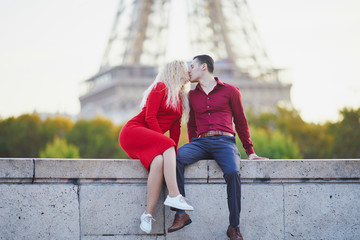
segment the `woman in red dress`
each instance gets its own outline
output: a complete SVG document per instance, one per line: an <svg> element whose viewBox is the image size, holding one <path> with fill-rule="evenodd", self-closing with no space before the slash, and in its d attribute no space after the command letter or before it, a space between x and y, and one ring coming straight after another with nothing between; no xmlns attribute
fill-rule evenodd
<svg viewBox="0 0 360 240"><path fill-rule="evenodd" d="M151 227L152 215L158 200L164 177L168 191L168 195L164 203L165 205L176 208L186 210L193 210L193 207L188 204L179 192L176 177L176 155L180 134L181 118L188 118L189 107L187 95L189 78L185 62L176 60L169 63L160 71L152 85L145 91L141 106L142 110L139 114L126 123L122 129L119 136L119 142L121 146L131 158L140 160L149 173L147 185L147 204L145 212L141 216L141 223L140 228L147 233L151 233ZM163 134L169 130L169 138Z"/></svg>

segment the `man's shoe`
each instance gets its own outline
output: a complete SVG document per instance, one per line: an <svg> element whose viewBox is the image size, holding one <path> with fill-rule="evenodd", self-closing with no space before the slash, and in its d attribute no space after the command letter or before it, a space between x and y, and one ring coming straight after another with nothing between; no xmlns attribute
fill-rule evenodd
<svg viewBox="0 0 360 240"><path fill-rule="evenodd" d="M169 233L172 232L179 230L188 225L192 223L192 221L189 216L188 214L184 213L185 214L176 213L175 216L174 221L172 226L168 228L168 231Z"/></svg>
<svg viewBox="0 0 360 240"><path fill-rule="evenodd" d="M240 232L240 228L238 227L233 227L229 226L227 231L227 235L230 239L231 240L243 240L243 238Z"/></svg>
<svg viewBox="0 0 360 240"><path fill-rule="evenodd" d="M152 229L152 220L154 220L151 214L146 214L146 212L145 212L141 215L140 219L141 219L140 229L145 232L148 233L150 233Z"/></svg>
<svg viewBox="0 0 360 240"><path fill-rule="evenodd" d="M193 210L193 207L187 203L184 197L180 194L177 196L172 198L169 196L168 195L164 203L164 205L165 205L182 210L191 211Z"/></svg>

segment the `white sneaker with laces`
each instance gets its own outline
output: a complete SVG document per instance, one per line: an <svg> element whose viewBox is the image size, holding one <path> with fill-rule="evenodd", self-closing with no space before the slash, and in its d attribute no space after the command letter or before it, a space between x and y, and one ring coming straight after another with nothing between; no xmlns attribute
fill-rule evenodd
<svg viewBox="0 0 360 240"><path fill-rule="evenodd" d="M164 205L165 205L176 208L181 210L185 210L190 211L194 210L194 208L186 202L185 198L184 198L181 194L177 196L172 198L168 195L164 203Z"/></svg>
<svg viewBox="0 0 360 240"><path fill-rule="evenodd" d="M141 216L141 220L140 229L145 232L148 233L150 233L152 229L152 220L156 221L155 220L155 218L154 220L151 214L146 214L146 212L144 212Z"/></svg>

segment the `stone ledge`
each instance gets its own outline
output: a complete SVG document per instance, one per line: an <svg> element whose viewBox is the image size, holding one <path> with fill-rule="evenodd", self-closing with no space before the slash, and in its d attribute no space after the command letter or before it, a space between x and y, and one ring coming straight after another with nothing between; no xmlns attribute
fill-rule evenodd
<svg viewBox="0 0 360 240"><path fill-rule="evenodd" d="M27 158L0 158L0 179L4 179L9 178L9 179L20 178L28 178L32 179L33 178L34 170L34 164L33 159Z"/></svg>
<svg viewBox="0 0 360 240"><path fill-rule="evenodd" d="M143 182L147 179L147 172L143 167L139 160L123 159L48 159L0 158L0 182L7 182L11 180L24 182L25 180L36 182L45 179L49 181L62 179L66 181L70 179L76 179L83 180L87 179L99 181L135 183L140 181ZM289 160L285 159L273 159L264 161L240 160L240 170L242 179L246 182L251 181L274 182L299 180L300 182L321 180L328 181L334 180L355 181L360 181L360 159L293 159ZM223 183L223 173L215 161L211 160L201 160L196 163L187 167L185 171L185 177L188 182L219 183Z"/></svg>
<svg viewBox="0 0 360 240"><path fill-rule="evenodd" d="M283 178L302 179L353 179L360 178L360 159L311 159L297 160L291 159L289 160L270 160L270 164L265 161L251 161L241 162L241 170L244 178L260 178L279 179Z"/></svg>

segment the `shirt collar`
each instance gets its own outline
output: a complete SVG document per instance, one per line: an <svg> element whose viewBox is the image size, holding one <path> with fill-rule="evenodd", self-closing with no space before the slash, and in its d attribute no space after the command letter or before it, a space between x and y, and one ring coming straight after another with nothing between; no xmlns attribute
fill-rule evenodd
<svg viewBox="0 0 360 240"><path fill-rule="evenodd" d="M216 79L217 85L223 85L221 86L225 85L218 77L214 77L215 81ZM201 90L202 90L202 89L200 85L200 83L199 83L196 85L196 89Z"/></svg>
<svg viewBox="0 0 360 240"><path fill-rule="evenodd" d="M218 85L224 85L224 84L218 77L214 77L215 81L216 80Z"/></svg>

